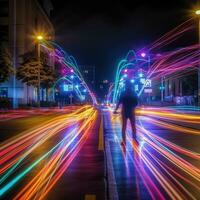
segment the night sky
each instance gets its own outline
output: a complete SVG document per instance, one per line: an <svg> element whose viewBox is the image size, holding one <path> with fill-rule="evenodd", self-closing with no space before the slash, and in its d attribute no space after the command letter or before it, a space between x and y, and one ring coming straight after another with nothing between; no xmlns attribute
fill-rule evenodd
<svg viewBox="0 0 200 200"><path fill-rule="evenodd" d="M136 50L149 44L162 35L191 17L191 11L198 2L195 0L168 0L154 1L150 0L114 1L100 1L96 0L91 2L87 0L79 2L75 0L73 1L67 1L52 0L54 8L52 15L52 19L55 26L56 34L56 41L70 54L72 54L80 65L95 65L97 69L97 75L100 80L106 79L113 80L117 62L124 56L125 56L129 49L134 49Z"/></svg>

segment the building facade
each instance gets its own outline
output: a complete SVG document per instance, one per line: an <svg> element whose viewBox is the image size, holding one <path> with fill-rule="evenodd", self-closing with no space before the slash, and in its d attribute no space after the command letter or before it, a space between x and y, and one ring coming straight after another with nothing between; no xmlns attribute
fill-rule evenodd
<svg viewBox="0 0 200 200"><path fill-rule="evenodd" d="M164 82L164 100L168 102L172 102L173 104L180 105L197 105L198 97L198 74L197 70L186 70L181 73L182 74L174 74L169 77L165 77Z"/></svg>
<svg viewBox="0 0 200 200"><path fill-rule="evenodd" d="M50 1L46 0L41 1L33 0L0 0L0 41L6 41L12 56L13 65L15 69L19 66L22 60L21 56L30 51L34 51L36 47L35 38L37 34L44 34L49 39L53 40L55 35L54 28L50 20L50 13L52 9L52 5ZM36 92L34 88L18 81L14 75L6 82L0 84L0 94L2 93L13 101L14 108L19 104L26 104L32 102L36 100Z"/></svg>
<svg viewBox="0 0 200 200"><path fill-rule="evenodd" d="M84 79L89 86L89 88L90 86L92 90L95 90L96 86L96 67L93 65L79 65L79 66L81 73L82 74Z"/></svg>

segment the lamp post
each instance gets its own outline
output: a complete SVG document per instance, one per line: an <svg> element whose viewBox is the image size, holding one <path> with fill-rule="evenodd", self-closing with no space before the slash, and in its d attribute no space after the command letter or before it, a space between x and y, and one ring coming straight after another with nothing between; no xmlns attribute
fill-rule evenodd
<svg viewBox="0 0 200 200"><path fill-rule="evenodd" d="M37 45L37 52L38 66L38 107L40 107L40 87L41 83L40 76L40 56L41 58L40 53L40 42L43 40L43 36L42 35L38 35L37 38L37 42L38 40Z"/></svg>
<svg viewBox="0 0 200 200"><path fill-rule="evenodd" d="M199 61L198 74L198 95L197 93L198 99L198 106L200 106L200 63ZM196 10L195 13L198 17L198 32L199 44L200 46L200 9L198 10Z"/></svg>
<svg viewBox="0 0 200 200"><path fill-rule="evenodd" d="M164 77L162 75L161 80L161 103L163 103L164 99Z"/></svg>

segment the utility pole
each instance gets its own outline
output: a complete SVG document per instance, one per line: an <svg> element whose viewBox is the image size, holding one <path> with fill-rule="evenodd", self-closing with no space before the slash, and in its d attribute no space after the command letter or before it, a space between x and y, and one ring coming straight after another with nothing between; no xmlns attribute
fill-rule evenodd
<svg viewBox="0 0 200 200"><path fill-rule="evenodd" d="M13 82L13 100L12 105L13 103L13 107L15 110L18 106L18 104L16 92L16 74L17 60L16 45L16 0L14 0L13 3L13 56L12 54L13 58L13 65L14 69Z"/></svg>
<svg viewBox="0 0 200 200"><path fill-rule="evenodd" d="M70 101L70 105L72 105L72 103L73 95L71 94L69 95Z"/></svg>
<svg viewBox="0 0 200 200"><path fill-rule="evenodd" d="M40 87L41 83L40 76L40 43L38 40L37 50L38 64L38 107L40 107Z"/></svg>
<svg viewBox="0 0 200 200"><path fill-rule="evenodd" d="M161 102L165 101L164 100L164 79L165 78L161 77Z"/></svg>
<svg viewBox="0 0 200 200"><path fill-rule="evenodd" d="M40 47L40 43L43 39L43 36L42 35L38 35L37 38L37 52L38 66L38 98L37 96L38 100L38 107L40 107L40 91L41 79L40 75L41 76L40 72L41 62L41 57L40 53L41 55L40 49L41 45Z"/></svg>
<svg viewBox="0 0 200 200"><path fill-rule="evenodd" d="M198 95L197 93L198 99L198 106L200 106L200 62L199 60L198 73ZM200 17L198 14L198 31L199 45L200 47ZM200 58L199 59L200 61Z"/></svg>

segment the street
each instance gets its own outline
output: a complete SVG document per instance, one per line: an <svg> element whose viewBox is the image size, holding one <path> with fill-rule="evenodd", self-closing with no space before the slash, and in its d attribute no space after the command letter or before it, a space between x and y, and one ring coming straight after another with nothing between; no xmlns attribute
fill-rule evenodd
<svg viewBox="0 0 200 200"><path fill-rule="evenodd" d="M23 198L28 199L35 197L45 197L47 194L63 174L69 167L71 163L80 151L95 127L97 115L97 111L90 106L85 106L76 109L72 112L65 114L63 112L59 115L57 114L44 122L44 120L38 122L40 123L35 125L20 133L2 142L0 156L1 154L1 186L0 195L6 198L17 199ZM23 122L15 122L16 130L18 125ZM8 134L4 132L4 137L7 138ZM28 120L24 117L24 123ZM10 120L10 124L15 123ZM68 183L70 187L72 183ZM9 123L7 121L3 123Z"/></svg>
<svg viewBox="0 0 200 200"><path fill-rule="evenodd" d="M79 1L39 0L0 0L0 199L11 200L170 200L200 200L200 0L186 1L181 0L157 1L146 0L140 1Z"/></svg>
<svg viewBox="0 0 200 200"><path fill-rule="evenodd" d="M199 111L192 108L186 108L178 109L175 107L139 107L136 112L137 118L137 135L139 146L131 140L131 130L129 125L127 131L127 143L125 149L120 145L121 139L121 134L120 115L113 114L110 107L105 107L101 109L96 109L90 106L85 105L71 108L49 110L47 115L46 111L40 111L39 115L32 114L21 116L18 120L10 114L10 120L1 120L1 147L0 149L1 177L0 181L1 185L0 194L3 199L98 199L200 199L200 192L199 171L200 165L199 161L200 151L199 145L200 123ZM19 129L23 122L23 129ZM12 115L16 117L16 112Z"/></svg>
<svg viewBox="0 0 200 200"><path fill-rule="evenodd" d="M111 175L110 182L110 195L115 195L114 199L200 199L199 186L199 176L198 174L200 165L199 160L199 155L200 151L199 146L199 138L200 130L198 113L193 112L185 113L169 108L142 108L137 111L138 115L137 122L137 135L139 139L139 147L131 141L130 127L128 127L128 143L126 149L122 148L120 144L121 139L120 132L120 121L119 117L114 115L109 111L105 111L104 117L105 121L105 139L107 158L109 163L112 163L112 168L108 167L108 171Z"/></svg>

